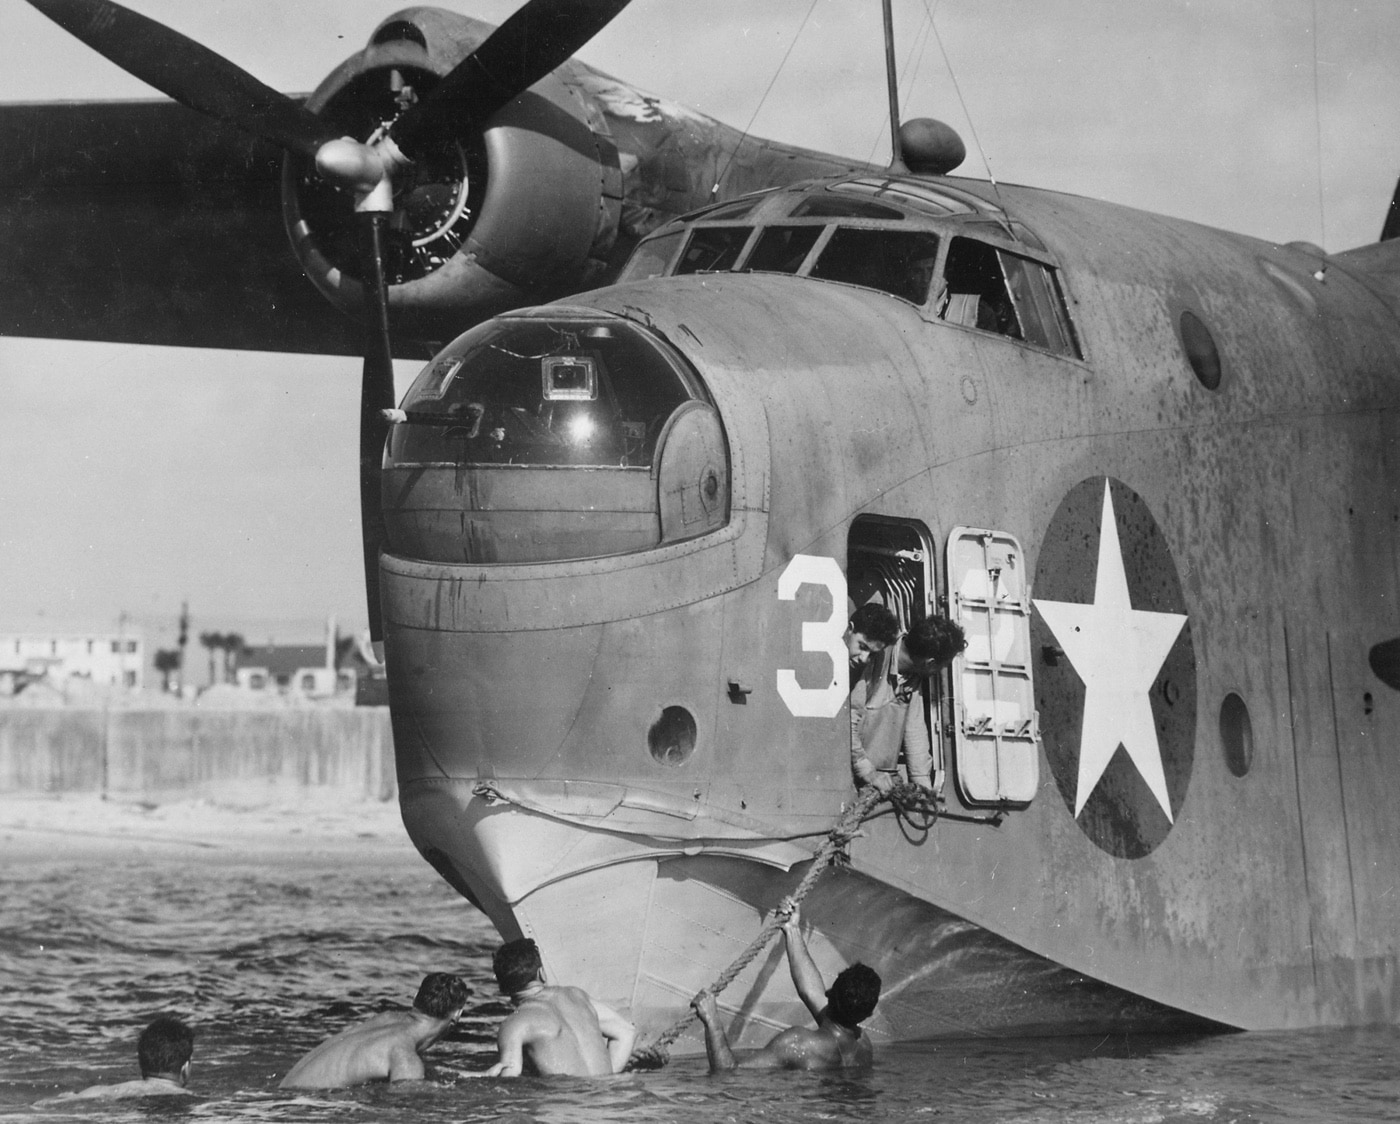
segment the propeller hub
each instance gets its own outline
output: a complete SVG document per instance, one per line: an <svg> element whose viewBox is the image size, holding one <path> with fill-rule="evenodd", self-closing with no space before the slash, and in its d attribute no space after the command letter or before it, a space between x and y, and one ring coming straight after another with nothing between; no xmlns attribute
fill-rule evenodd
<svg viewBox="0 0 1400 1124"><path fill-rule="evenodd" d="M339 185L361 192L369 192L386 177L385 163L376 147L349 137L341 137L322 144L315 153L315 162L318 173L326 179Z"/></svg>

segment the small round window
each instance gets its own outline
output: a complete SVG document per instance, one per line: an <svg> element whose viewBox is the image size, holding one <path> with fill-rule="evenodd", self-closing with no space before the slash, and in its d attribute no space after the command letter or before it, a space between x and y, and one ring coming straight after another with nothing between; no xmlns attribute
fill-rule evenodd
<svg viewBox="0 0 1400 1124"><path fill-rule="evenodd" d="M672 766L680 766L690 757L695 748L697 731L695 720L688 710L679 706L667 706L648 731L648 745L651 756L659 763Z"/></svg>
<svg viewBox="0 0 1400 1124"><path fill-rule="evenodd" d="M1378 643L1369 650L1369 664L1374 674L1391 689L1400 690L1400 637Z"/></svg>
<svg viewBox="0 0 1400 1124"><path fill-rule="evenodd" d="M1220 384L1222 372L1221 358L1212 334L1200 318L1189 310L1182 312L1179 322L1180 337L1189 363L1196 376L1203 386L1212 391L1217 390Z"/></svg>
<svg viewBox="0 0 1400 1124"><path fill-rule="evenodd" d="M1250 770L1254 749L1252 726L1247 706L1239 694L1231 692L1223 700L1220 715L1220 732L1227 766L1235 777L1244 777Z"/></svg>

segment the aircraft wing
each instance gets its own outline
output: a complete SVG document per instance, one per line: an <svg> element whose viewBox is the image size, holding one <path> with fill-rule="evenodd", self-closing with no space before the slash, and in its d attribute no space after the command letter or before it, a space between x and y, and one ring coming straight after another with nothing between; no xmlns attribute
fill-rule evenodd
<svg viewBox="0 0 1400 1124"><path fill-rule="evenodd" d="M302 274L283 227L279 192L281 151L166 100L0 104L0 242L5 280L0 285L0 334L184 346L355 355L361 351L360 330L326 302Z"/></svg>

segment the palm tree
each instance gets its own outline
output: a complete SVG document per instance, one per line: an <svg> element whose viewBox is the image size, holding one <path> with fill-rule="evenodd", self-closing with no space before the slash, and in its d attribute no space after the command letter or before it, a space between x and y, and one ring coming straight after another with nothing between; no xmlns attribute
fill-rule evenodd
<svg viewBox="0 0 1400 1124"><path fill-rule="evenodd" d="M202 632L199 636L199 641L207 650L209 654L209 684L213 685L220 681L217 677L217 672L214 654L216 650L222 650L225 640L224 635L217 632Z"/></svg>
<svg viewBox="0 0 1400 1124"><path fill-rule="evenodd" d="M245 639L241 634L234 632L223 634L222 641L224 681L232 681L237 668L238 662L245 648Z"/></svg>
<svg viewBox="0 0 1400 1124"><path fill-rule="evenodd" d="M154 668L162 674L162 691L170 692L170 678L172 674L179 670L182 661L181 654L178 649L158 649L154 657Z"/></svg>
<svg viewBox="0 0 1400 1124"><path fill-rule="evenodd" d="M346 665L351 661L356 648L356 639L353 635L349 636L336 636L335 643L334 665L338 669Z"/></svg>

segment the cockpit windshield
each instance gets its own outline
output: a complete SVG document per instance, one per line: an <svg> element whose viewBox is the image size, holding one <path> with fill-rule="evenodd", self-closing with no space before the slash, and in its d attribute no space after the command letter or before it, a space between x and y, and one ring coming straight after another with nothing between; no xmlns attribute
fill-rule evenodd
<svg viewBox="0 0 1400 1124"><path fill-rule="evenodd" d="M884 293L918 307L925 318L993 334L1062 356L1083 358L1056 265L1040 238L997 205L957 185L898 176L867 174L812 181L721 204L674 221L641 242L619 276L619 283L698 273L778 274L855 286Z"/></svg>
<svg viewBox="0 0 1400 1124"><path fill-rule="evenodd" d="M407 423L393 427L389 455L398 462L504 465L602 466L650 468L659 432L677 407L690 399L707 400L702 385L664 344L625 321L606 317L564 316L499 318L478 326L457 339L422 371L403 401Z"/></svg>

